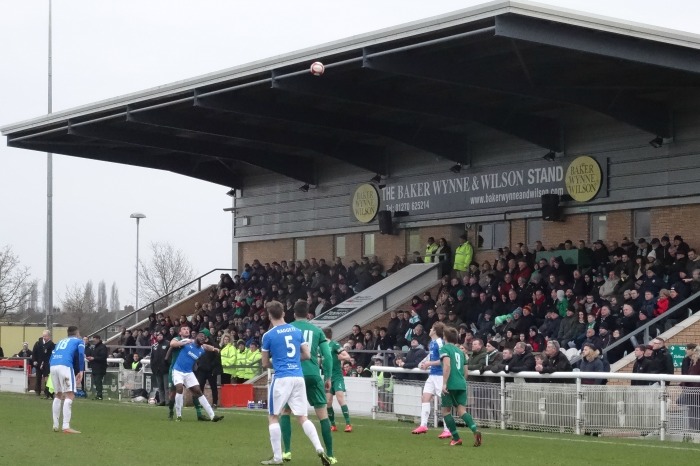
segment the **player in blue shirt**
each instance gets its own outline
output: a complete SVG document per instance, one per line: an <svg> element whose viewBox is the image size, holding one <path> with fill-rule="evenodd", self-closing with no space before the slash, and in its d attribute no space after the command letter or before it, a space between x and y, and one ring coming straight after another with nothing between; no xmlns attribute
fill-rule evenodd
<svg viewBox="0 0 700 466"><path fill-rule="evenodd" d="M79 434L79 431L69 428L72 415L72 403L75 396L76 385L81 382L84 374L85 364L84 354L85 346L76 326L69 326L67 330L67 337L56 344L50 359L50 377L56 393L52 406L53 424L54 433L59 431L59 421L62 405L63 417L62 432L70 434Z"/></svg>
<svg viewBox="0 0 700 466"><path fill-rule="evenodd" d="M194 364L205 351L213 351L218 353L219 349L215 347L204 343L206 338L203 333L199 333L195 340L185 338L181 340L173 339L169 345L173 348L179 348L180 350L173 366L172 377L176 392L175 399L176 421L181 421L182 408L184 403L184 387L188 388L192 394L193 398L196 398L209 416L211 422L217 422L223 419L223 416L217 416L206 398L202 392L197 379L193 372Z"/></svg>
<svg viewBox="0 0 700 466"><path fill-rule="evenodd" d="M298 420L307 436L311 441L323 465L330 466L331 463L320 442L315 426L307 417L308 411L305 383L301 365L301 361L310 359L310 350L309 343L305 342L301 330L284 322L284 307L280 302L271 301L266 306L270 321L273 327L262 336L262 365L266 368L272 367L275 371L270 389L268 403L270 440L273 452L273 458L260 463L266 465L279 465L284 464L282 454L281 429L279 423L279 416L286 404Z"/></svg>
<svg viewBox="0 0 700 466"><path fill-rule="evenodd" d="M445 326L442 322L435 322L432 327L429 334L431 339L428 349L429 353L425 360L420 363L419 368L424 370L429 369L429 376L424 385L421 401L421 425L412 431L413 434L421 434L429 432L427 426L430 415L432 401L435 396L440 397L443 383L443 371L439 351L443 344L443 334ZM437 438L451 438L451 433L445 424L443 431Z"/></svg>

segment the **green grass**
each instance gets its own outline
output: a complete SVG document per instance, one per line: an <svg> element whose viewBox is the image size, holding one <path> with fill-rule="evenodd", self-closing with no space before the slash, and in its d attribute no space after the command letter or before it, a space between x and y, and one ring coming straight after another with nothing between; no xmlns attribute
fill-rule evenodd
<svg viewBox="0 0 700 466"><path fill-rule="evenodd" d="M227 417L220 423L196 422L193 409L186 407L181 423L167 421L167 408L138 404L79 399L74 403L72 427L81 431L82 435L68 435L51 432L51 402L31 395L0 394L0 465L53 465L97 464L101 466L130 464L149 465L209 464L254 465L271 456L266 416L262 411L224 409L217 411ZM412 424L357 418L353 419L354 433L342 433L343 424L341 415L340 432L334 433L335 456L341 465L382 466L428 466L464 464L536 466L609 464L624 465L655 464L695 465L700 451L700 445L682 443L586 437L483 429L484 443L479 449L471 446L472 435L468 430L461 429L466 444L462 447L448 447L447 442L436 438L438 431L432 428L427 435L415 436L410 434ZM297 423L293 427L293 460L288 466L319 465L319 461Z"/></svg>

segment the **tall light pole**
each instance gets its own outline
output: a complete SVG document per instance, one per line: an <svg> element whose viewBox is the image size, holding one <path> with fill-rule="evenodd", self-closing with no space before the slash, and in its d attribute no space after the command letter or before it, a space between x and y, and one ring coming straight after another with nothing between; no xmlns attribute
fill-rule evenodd
<svg viewBox="0 0 700 466"><path fill-rule="evenodd" d="M139 213L131 213L130 218L136 219L136 227L137 231L136 240L136 286L135 305L135 309L137 312L139 308L138 304L139 296L139 225L140 219L146 218L146 215ZM136 311L135 318L138 324L138 314Z"/></svg>
<svg viewBox="0 0 700 466"><path fill-rule="evenodd" d="M47 233L46 278L46 324L47 329L52 330L53 326L53 245L52 241L53 221L52 201L53 196L52 153L48 152L47 155ZM52 114L52 2L49 0L48 37L48 114Z"/></svg>

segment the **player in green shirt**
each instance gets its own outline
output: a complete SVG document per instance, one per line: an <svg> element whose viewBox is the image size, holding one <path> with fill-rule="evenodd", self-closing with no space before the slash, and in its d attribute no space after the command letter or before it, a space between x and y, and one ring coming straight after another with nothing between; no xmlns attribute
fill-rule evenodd
<svg viewBox="0 0 700 466"><path fill-rule="evenodd" d="M439 353L443 366L442 409L443 419L452 434L451 446L462 445L462 441L458 433L455 421L451 413L453 406L457 413L474 434L474 446L479 447L482 442L482 437L471 415L466 411L467 399L467 383L465 378L464 367L467 362L465 355L456 345L458 341L457 330L451 327L445 327L444 332L445 344L440 348Z"/></svg>
<svg viewBox="0 0 700 466"><path fill-rule="evenodd" d="M331 388L331 377L332 357L324 331L307 321L308 313L308 302L299 299L294 305L294 311L295 321L290 324L301 330L305 341L309 344L311 356L309 360L303 360L301 364L306 387L307 401L313 407L320 422L323 440L326 448L326 453L332 465L337 463L333 451L333 442L331 430L331 424L326 406L326 390ZM290 409L286 406L280 417L280 425L284 449L283 454L283 460L291 462L291 428ZM319 366L319 357L322 357L324 379L322 378Z"/></svg>
<svg viewBox="0 0 700 466"><path fill-rule="evenodd" d="M333 407L333 396L335 396L340 406L346 425L344 432L352 432L352 427L348 408L345 399L345 394L346 390L344 382L344 376L342 370L342 361L352 361L351 357L338 342L332 340L332 328L324 328L323 332L329 341L329 347L332 354L332 376L330 392L327 394L328 398L327 410L331 423L331 430L336 432L335 415Z"/></svg>
<svg viewBox="0 0 700 466"><path fill-rule="evenodd" d="M176 389L172 377L172 372L174 364L178 357L181 348L169 347L165 359L170 362L169 373L168 371L169 399L168 405L169 409L169 420L174 420L174 410ZM202 414L202 407L198 400L193 396L193 402L196 412L198 421L210 421L207 417ZM179 335L175 338L176 340L189 339L190 337L190 327L186 326L182 326L179 331Z"/></svg>

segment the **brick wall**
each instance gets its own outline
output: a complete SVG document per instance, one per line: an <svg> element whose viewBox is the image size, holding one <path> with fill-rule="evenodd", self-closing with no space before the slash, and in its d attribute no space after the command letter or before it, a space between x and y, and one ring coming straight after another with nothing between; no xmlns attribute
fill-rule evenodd
<svg viewBox="0 0 700 466"><path fill-rule="evenodd" d="M517 252L516 244L521 243L527 244L527 223L525 219L521 219L519 220L512 220L510 223L510 238L511 250ZM532 242L534 243L534 239Z"/></svg>
<svg viewBox="0 0 700 466"><path fill-rule="evenodd" d="M625 237L632 239L632 211L629 210L625 211L621 211L611 212L607 214L607 241L616 241L620 242Z"/></svg>
<svg viewBox="0 0 700 466"><path fill-rule="evenodd" d="M700 230L696 227L700 218L700 205L695 205L658 208L651 209L651 236L659 238L664 235L668 234L671 239L677 234L680 234L691 247L700 248Z"/></svg>
<svg viewBox="0 0 700 466"><path fill-rule="evenodd" d="M578 241L582 239L588 242L589 232L589 216L586 214L567 215L564 222L557 222L543 221L542 228L542 241L545 248L557 247L561 243L570 238L575 247Z"/></svg>
<svg viewBox="0 0 700 466"><path fill-rule="evenodd" d="M325 236L320 236L308 238L306 240L306 258L310 259L312 258L321 259L321 258L325 259L327 263L331 263L333 261L334 247L334 237L330 235Z"/></svg>

